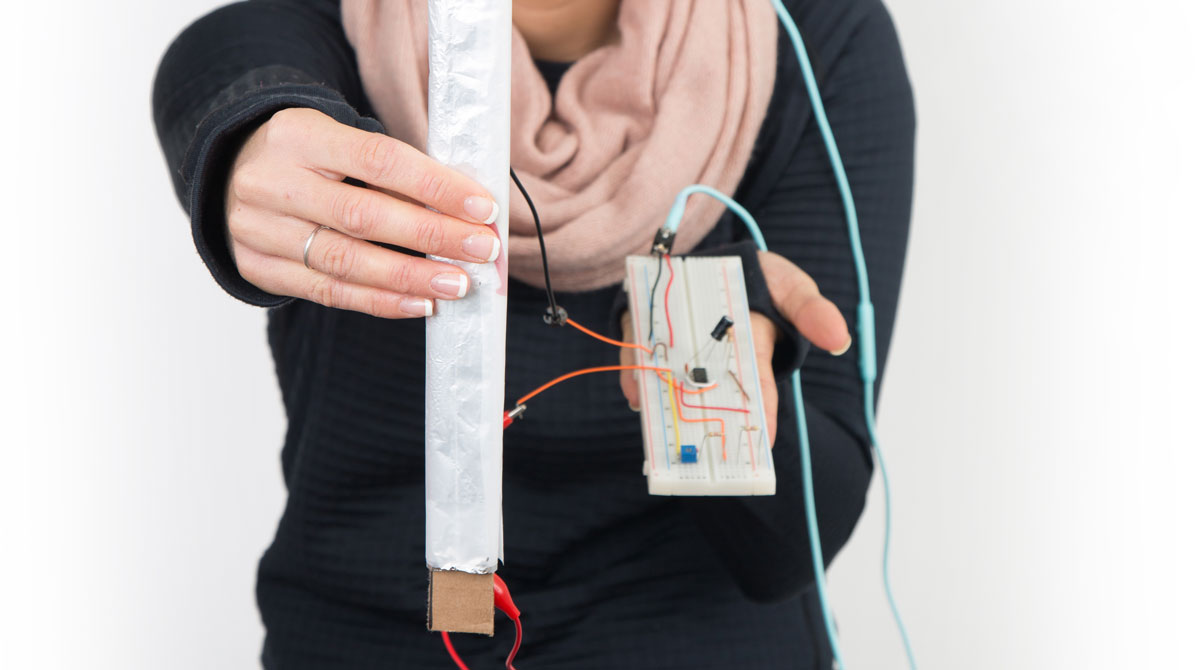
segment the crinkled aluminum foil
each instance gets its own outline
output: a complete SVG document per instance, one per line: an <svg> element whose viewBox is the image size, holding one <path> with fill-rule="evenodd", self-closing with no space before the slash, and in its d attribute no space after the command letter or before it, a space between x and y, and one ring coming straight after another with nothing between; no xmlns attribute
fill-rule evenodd
<svg viewBox="0 0 1200 670"><path fill-rule="evenodd" d="M463 300L439 302L437 314L427 320L426 405L426 556L429 567L479 573L494 571L502 554L501 503L502 424L504 391L507 278L511 48L511 2L507 0L429 0L429 155L477 180L495 197L501 212L494 226L503 244L500 259L494 264L457 263L471 275L472 289Z"/></svg>

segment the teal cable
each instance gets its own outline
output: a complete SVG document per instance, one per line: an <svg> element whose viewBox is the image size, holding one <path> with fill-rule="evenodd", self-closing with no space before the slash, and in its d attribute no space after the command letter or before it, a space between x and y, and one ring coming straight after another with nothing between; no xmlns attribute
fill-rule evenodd
<svg viewBox="0 0 1200 670"><path fill-rule="evenodd" d="M818 521L816 515L810 445L806 417L803 407L800 374L798 369L791 374L791 380L799 440L802 484L806 518L816 586L821 610L833 655L839 668L847 668L844 663L827 592L824 557L818 530ZM678 229L688 197L693 194L700 193L708 195L721 202L738 216L744 223L759 249L767 250L765 240L753 216L743 207L731 198L710 187L702 185L691 185L681 191L668 214L668 218L664 227L675 233Z"/></svg>
<svg viewBox="0 0 1200 670"><path fill-rule="evenodd" d="M871 301L866 264L859 232L857 212L842 159L829 123L813 70L803 40L795 23L781 0L771 0L777 14L789 37L797 56L812 109L831 163L845 212L861 302L869 305Z"/></svg>
<svg viewBox="0 0 1200 670"><path fill-rule="evenodd" d="M797 56L816 122L826 148L845 211L848 234L858 282L859 298L857 309L860 360L859 365L864 388L864 413L869 436L884 486L885 514L885 533L882 562L882 577L886 596L911 669L917 670L915 655L893 592L890 575L890 547L892 531L892 503L890 483L876 431L874 411L874 386L877 375L877 369L874 309L871 301L866 263L860 235L857 212L845 168L830 125L803 40L793 19L781 0L771 0L776 12L789 37Z"/></svg>
<svg viewBox="0 0 1200 670"><path fill-rule="evenodd" d="M917 670L915 656L892 589L890 575L890 550L892 530L892 506L890 481L876 431L874 409L874 385L877 375L875 323L866 265L858 223L857 212L843 162L830 126L812 67L798 29L781 0L771 0L795 50L816 121L828 154L845 212L849 239L858 285L857 326L860 376L864 386L864 415L869 438L884 486L885 510L885 532L882 563L883 585L896 626L904 645L910 669ZM816 584L822 613L833 654L839 668L845 668L827 593L823 554L818 531L812 476L811 453L802 396L799 370L792 373L793 397L797 420L806 516ZM767 250L765 240L753 216L735 200L710 187L697 184L686 187L678 194L670 210L664 228L677 233L689 195L699 193L706 194L720 201L741 219L759 248Z"/></svg>
<svg viewBox="0 0 1200 670"><path fill-rule="evenodd" d="M890 480L882 452L879 448L875 432L874 401L874 391L873 386L866 389L867 396L865 414L868 431L880 472L884 489L885 513L884 541L882 555L882 567L884 588L894 620L904 645L911 670L916 670L917 666L914 653L891 587L890 578L890 550L892 531L892 512Z"/></svg>
<svg viewBox="0 0 1200 670"><path fill-rule="evenodd" d="M708 186L700 184L694 184L683 188L676 197L668 214L664 227L673 233L677 232L682 219L688 198L692 195L697 193L709 195L720 202L742 219L758 247L765 250L766 243L753 217L741 204L717 190Z"/></svg>

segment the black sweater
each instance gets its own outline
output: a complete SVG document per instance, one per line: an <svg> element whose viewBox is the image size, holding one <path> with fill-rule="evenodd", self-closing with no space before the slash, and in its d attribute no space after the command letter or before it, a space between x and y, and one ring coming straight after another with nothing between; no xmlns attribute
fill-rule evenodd
<svg viewBox="0 0 1200 670"><path fill-rule="evenodd" d="M273 112L291 106L313 107L347 124L377 132L334 1L322 0L259 0L227 6L195 22L175 40L161 63L153 94L155 121L179 198L190 215L197 250L219 284L238 299L269 308L268 335L289 421L281 462L289 495L276 537L260 563L257 596L267 633L262 659L267 668L449 668L438 637L425 631L423 464L424 323L420 320L383 320L262 293L239 276L225 246L222 198L230 158L248 132ZM507 562L501 568L525 617L526 637L520 668L813 668L831 665L813 592L789 385L782 383L776 457L778 495L752 498L666 498L647 495L638 418L627 407L614 376L591 374L541 395L527 417L505 432L504 511ZM911 93L893 25L877 0L789 0L789 6L806 38L857 201L877 318L880 365L887 359L907 239L912 187L914 116ZM769 245L808 271L854 327L855 279L839 197L789 42L780 30L776 89L749 167L735 196L759 221ZM872 466L862 415L855 346L842 358L811 350L801 365L813 457L820 532L828 561L846 543L862 510ZM510 284L506 403L560 372L617 361L614 348L542 322L544 293L515 281ZM621 297L616 286L560 297L574 319L615 336L612 314ZM498 667L512 639L503 622L495 639L463 636L457 645L473 668ZM700 248L732 250L752 259L744 230L726 215ZM799 348L785 341L775 362L781 383ZM772 315L761 281L750 280L753 306ZM563 68L542 63L543 73L554 87Z"/></svg>

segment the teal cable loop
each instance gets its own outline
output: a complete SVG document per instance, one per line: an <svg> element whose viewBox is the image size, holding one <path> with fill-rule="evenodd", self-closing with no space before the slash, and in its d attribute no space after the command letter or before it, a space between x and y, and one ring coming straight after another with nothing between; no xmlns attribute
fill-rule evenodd
<svg viewBox="0 0 1200 670"><path fill-rule="evenodd" d="M912 646L892 589L890 574L890 547L892 531L892 503L890 482L876 430L874 411L874 384L877 377L877 361L874 310L871 302L867 268L859 228L857 212L849 182L840 153L830 125L803 40L793 19L781 0L771 0L776 12L789 37L797 56L816 122L826 148L845 211L849 240L854 262L859 290L858 319L857 330L860 356L859 365L864 388L864 414L870 440L884 485L885 513L885 533L882 563L883 584L898 632L903 642L910 669L916 670L917 665Z"/></svg>
<svg viewBox="0 0 1200 670"><path fill-rule="evenodd" d="M766 249L766 243L753 217L741 204L717 190L708 186L700 184L694 184L683 188L676 197L668 214L664 227L673 233L677 232L685 210L687 200L691 195L699 193L708 195L719 201L738 216L746 225L757 246L761 249Z"/></svg>
<svg viewBox="0 0 1200 670"><path fill-rule="evenodd" d="M820 606L832 652L839 668L845 668L827 592L824 557L818 530L814 496L810 445L806 417L803 407L800 374L798 369L792 372L791 379L798 431L802 481L806 520L808 530L815 581L818 593ZM755 219L743 206L721 192L704 185L691 185L682 190L676 198L664 227L674 232L678 229L688 197L699 192L719 200L742 220L760 250L767 250L765 240Z"/></svg>
<svg viewBox="0 0 1200 670"><path fill-rule="evenodd" d="M770 0L795 50L816 121L828 154L845 212L849 241L854 263L860 300L856 309L860 376L864 386L864 416L869 438L883 481L885 505L885 532L882 563L883 585L896 626L902 640L911 670L917 669L915 656L892 589L890 575L890 551L892 531L892 506L890 481L876 431L874 407L874 384L877 377L877 368L874 308L871 302L868 276L858 223L857 212L843 162L830 126L812 67L799 31L781 0ZM838 667L843 670L847 667L843 659L828 598L823 554L818 529L813 488L811 451L803 402L800 374L796 369L791 377L798 432L806 517L815 578L821 610L833 654ZM752 215L736 201L711 187L696 184L684 188L677 196L668 214L664 227L673 233L677 232L689 197L699 192L719 200L742 220L759 249L767 250L765 239Z"/></svg>

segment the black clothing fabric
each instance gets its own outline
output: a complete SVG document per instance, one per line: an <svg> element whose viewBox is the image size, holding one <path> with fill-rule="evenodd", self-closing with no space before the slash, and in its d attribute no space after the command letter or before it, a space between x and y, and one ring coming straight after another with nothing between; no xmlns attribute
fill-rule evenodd
<svg viewBox="0 0 1200 670"><path fill-rule="evenodd" d="M179 199L190 216L197 250L221 287L241 300L268 308L268 334L289 424L281 459L289 496L276 536L260 563L257 597L267 633L261 658L265 667L280 670L450 667L438 637L425 631L423 463L424 324L420 319L390 321L267 294L240 278L225 245L222 199L229 163L245 135L279 109L303 105L365 130L381 131L364 97L335 3L327 0L254 0L222 8L194 23L172 43L160 66L153 93L154 117ZM611 375L585 375L542 395L505 435L504 510L507 561L501 569L524 615L525 641L518 663L521 668L830 668L831 661L813 590L792 403L783 372L800 364L812 447L817 507L827 562L845 545L861 513L873 466L862 417L856 346L840 358L815 349L802 356L800 340L781 342L779 428L774 453L779 493L769 498L666 498L647 495L639 424ZM876 309L880 368L887 359L908 233L913 173L914 110L908 80L891 19L878 0L788 0L806 39L856 198ZM770 247L805 268L854 327L857 293L843 210L790 44L780 30L776 89L749 167L735 196L758 219ZM615 349L567 329L545 326L543 290L514 281L510 281L506 402L566 371L617 362ZM620 287L559 295L573 319L614 336ZM455 642L472 668L500 666L511 642L511 627L499 620L495 639L462 636ZM750 275L757 269L744 230L727 214L696 251L743 253ZM750 278L757 308L770 313L761 279ZM568 66L548 63L540 66L552 87Z"/></svg>

